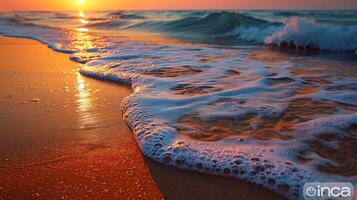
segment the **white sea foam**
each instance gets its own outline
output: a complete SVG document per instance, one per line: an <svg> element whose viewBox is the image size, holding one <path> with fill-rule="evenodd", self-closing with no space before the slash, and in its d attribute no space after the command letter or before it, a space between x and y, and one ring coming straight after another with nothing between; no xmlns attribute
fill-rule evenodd
<svg viewBox="0 0 357 200"><path fill-rule="evenodd" d="M89 62L81 69L81 73L93 77L132 85L134 93L123 102L124 117L133 131L140 147L144 154L153 159L176 167L214 174L235 177L264 186L290 198L300 198L302 184L307 181L316 180L328 180L332 177L298 163L294 160L294 156L304 145L304 131L298 127L308 127L311 137L320 134L325 125L311 121L314 125L306 123L296 124L297 131L289 134L294 135L295 139L288 141L283 141L276 139L266 141L258 140L246 135L233 136L214 142L199 141L178 133L178 129L191 130L193 127L178 126L177 122L183 117L190 115L197 115L201 120L206 121L217 119L237 119L252 115L257 116L258 120L255 124L251 124L253 130L259 130L260 124L259 119L271 118L276 120L286 112L290 101L301 98L311 98L317 101L329 100L353 104L354 91L347 92L339 91L324 91L323 86L320 93L293 95L297 90L305 85L319 86L314 80L322 75L329 76L329 72L313 75L309 74L292 76L291 72L295 65L293 61L277 60L270 56L257 54L251 50L220 49L207 47L183 47L167 46L160 48L154 44L145 48L127 42L119 47L143 56L151 52L156 52L161 57L156 59L145 57L134 57L118 61L114 60L101 59ZM165 76L166 69L170 69L189 64L192 68L201 71L177 76ZM353 115L349 115L350 120L346 120L340 131L354 123L357 118ZM200 89L196 92L178 93L177 88ZM332 120L337 120L345 116L337 113L345 113L349 111L336 111ZM331 78L331 85L337 85L340 80ZM209 58L213 59L209 63L199 61ZM334 180L345 180L340 177L334 176ZM321 120L317 114L313 119ZM308 70L320 69L315 67Z"/></svg>
<svg viewBox="0 0 357 200"><path fill-rule="evenodd" d="M284 21L282 25L274 24L275 25L255 26L239 26L234 30L224 35L227 36L236 36L241 40L251 42L264 43L270 45L272 44L280 46L284 42L288 43L293 42L296 48L305 48L308 46L320 49L320 50L339 51L350 51L355 52L357 48L357 25L344 26L338 25L325 25L316 23L314 19L299 17L292 17Z"/></svg>
<svg viewBox="0 0 357 200"><path fill-rule="evenodd" d="M284 22L284 27L272 33L272 34L265 38L265 43L270 44L281 44L283 41L288 42L293 41L297 47L305 47L311 45L322 50L345 51L355 51L357 48L357 25L347 26L341 26L325 25L317 24L314 19L301 18L297 17L293 17Z"/></svg>
<svg viewBox="0 0 357 200"><path fill-rule="evenodd" d="M277 192L291 199L301 198L302 184L307 181L318 180L351 181L356 185L356 178L329 174L320 171L315 167L327 159L310 150L312 161L305 163L299 162L296 157L300 151L310 149L306 141L327 132L334 132L346 136L351 134L346 130L356 124L355 106L356 90L355 63L314 57L284 55L269 51L264 51L258 46L254 49L192 44L161 44L123 39L109 35L101 35L78 31L10 24L7 22L0 24L0 31L4 34L31 37L46 43L53 49L73 53L70 58L84 64L80 71L84 75L99 79L127 84L133 88L133 94L126 98L122 105L124 117L134 134L140 148L145 155L162 163L205 173L236 177ZM248 40L253 40L268 37L271 42L294 39L300 44L307 44L305 36L315 41L313 33L323 35L325 39L330 37L330 27L315 24L315 22L294 17L283 26L268 26L260 35L255 28L238 28L235 33ZM239 123L252 116L252 122L243 127L252 131L248 134L235 132L217 140L205 141L179 132L185 130L197 133L216 122L224 121L223 126L231 126L239 131ZM334 40L340 41L339 45L349 44L348 48L337 46L333 46L338 50L348 50L355 48L354 37L346 33L354 32L351 28ZM293 123L285 130L264 131L264 122L268 120ZM294 109L295 100L298 106L310 101L317 102L305 110L299 110L287 117L283 115ZM323 49L332 48L332 43L319 43L317 38L314 44ZM324 108L312 113L320 104L327 104ZM186 116L192 124L181 122ZM337 144L330 141L331 147L338 148ZM221 134L221 130L217 130L214 134Z"/></svg>

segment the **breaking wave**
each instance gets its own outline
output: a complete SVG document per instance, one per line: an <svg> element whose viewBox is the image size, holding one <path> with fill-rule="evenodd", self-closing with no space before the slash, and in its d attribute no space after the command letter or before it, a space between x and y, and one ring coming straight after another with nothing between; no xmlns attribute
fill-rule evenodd
<svg viewBox="0 0 357 200"><path fill-rule="evenodd" d="M319 23L332 20L326 17L327 13L323 13L324 18L319 20L313 19L314 13L305 11L300 13L285 11L279 11L271 13L274 16L286 17L282 20L266 20L261 17L253 16L245 13L224 11L206 11L178 12L166 13L159 15L153 15L152 13L128 12L121 11L119 12L112 12L104 16L88 18L88 24L85 26L93 29L117 31L122 30L132 29L141 31L163 33L171 36L189 40L201 42L224 41L228 44L236 45L239 44L270 45L282 48L297 49L337 51L357 51L357 24L353 22L357 20L353 17L344 21L335 13L333 14L337 20L335 23ZM12 16L7 17L8 21L33 25L48 26L50 24L42 23L38 23L40 17L27 14L16 13ZM78 21L78 16L68 13L46 13L50 19L66 21L71 20ZM343 16L354 16L353 13L344 13Z"/></svg>
<svg viewBox="0 0 357 200"><path fill-rule="evenodd" d="M165 33L178 37L193 39L197 39L200 41L209 41L213 39L227 39L235 43L243 42L247 43L272 45L286 48L305 49L317 49L335 51L353 51L357 50L357 25L336 25L320 24L311 18L289 16L293 14L284 12L282 14L291 17L281 22L271 22L235 12L220 11L222 12L195 13L177 19L169 20L151 20L143 16L131 14L127 15L120 13L116 14L116 17L108 21L90 25L93 27L124 29L140 29L145 31L149 31Z"/></svg>
<svg viewBox="0 0 357 200"><path fill-rule="evenodd" d="M352 51L357 50L357 25L345 26L341 26L321 25L317 24L315 20L311 19L302 18L296 17L292 17L292 18L284 22L284 26L281 28L275 31L264 39L266 44L276 44L280 46L284 45L293 48L306 48L306 47L319 49L323 50L344 51Z"/></svg>
<svg viewBox="0 0 357 200"><path fill-rule="evenodd" d="M336 51L356 50L356 25L322 24L302 14L297 17L286 12L275 15L287 17L283 20L260 19L258 15L254 16L236 12L220 11L197 11L183 12L168 11L164 12L115 12L96 13L86 18L88 25L79 24L73 13L65 13L54 21L46 16L56 16L52 13L0 14L0 33L12 36L28 37L41 41L54 50L69 53L72 60L83 63L80 73L95 78L131 85L134 93L125 99L122 106L125 119L132 130L140 148L145 155L164 164L205 173L234 177L254 183L292 199L301 199L303 182L314 180L333 181L350 181L357 185L356 152L356 128L357 124L356 103L356 63L348 60L335 60L318 56L284 55L261 47L265 45L274 45L282 48L313 49ZM197 43L164 44L120 37L121 29L131 29L163 33L176 37L205 41L224 39L235 45L247 43L259 48L247 48L243 45L238 48ZM66 26L61 26L64 21Z"/></svg>

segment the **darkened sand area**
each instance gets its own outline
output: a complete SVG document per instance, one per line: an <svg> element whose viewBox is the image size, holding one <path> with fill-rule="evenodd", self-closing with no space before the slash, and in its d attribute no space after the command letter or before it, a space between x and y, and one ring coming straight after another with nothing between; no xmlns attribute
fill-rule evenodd
<svg viewBox="0 0 357 200"><path fill-rule="evenodd" d="M69 60L68 55L55 52L39 42L26 39L0 37L0 195L0 199L164 199L281 199L281 197L256 186L234 179L200 174L193 172L180 170L153 162L143 157L138 148L136 142L122 117L120 105L122 100L131 93L129 88L84 77L78 73L79 64Z"/></svg>

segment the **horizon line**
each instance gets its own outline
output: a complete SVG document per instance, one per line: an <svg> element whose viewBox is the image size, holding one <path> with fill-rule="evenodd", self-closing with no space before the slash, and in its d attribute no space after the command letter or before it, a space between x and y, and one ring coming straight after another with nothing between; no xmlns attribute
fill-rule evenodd
<svg viewBox="0 0 357 200"><path fill-rule="evenodd" d="M221 9L213 8L200 8L198 9L96 9L98 10L92 9L84 9L62 10L53 10L31 9L27 9L29 10L24 9L2 10L0 10L0 12L67 12L78 11L78 10L90 12L93 11L227 11L225 10L234 11L282 11L280 10L287 11L355 11L357 12L356 8L308 8L304 9L296 8L297 9L289 8L271 8L267 9L259 8L252 9L248 8L225 8Z"/></svg>

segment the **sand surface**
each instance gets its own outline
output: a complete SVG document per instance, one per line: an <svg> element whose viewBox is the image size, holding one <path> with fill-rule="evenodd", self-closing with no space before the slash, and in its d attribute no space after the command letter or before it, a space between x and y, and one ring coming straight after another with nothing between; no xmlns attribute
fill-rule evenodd
<svg viewBox="0 0 357 200"><path fill-rule="evenodd" d="M68 55L55 52L38 42L26 39L0 37L0 195L0 199L164 199L280 199L282 198L259 187L238 180L195 173L176 169L153 162L142 156L130 131L122 118L120 106L122 99L131 94L130 88L87 78L81 75L77 71L81 64L70 61Z"/></svg>
<svg viewBox="0 0 357 200"><path fill-rule="evenodd" d="M130 94L130 90L126 87L102 82L84 77L77 72L78 64L69 60L68 55L54 52L41 43L30 40L9 38L0 38L0 81L1 87L0 98L0 195L6 199L22 199L26 198L43 199L79 198L86 199L90 198L109 199L122 197L124 199L135 199L140 196L144 199L161 199L162 195L158 189L128 128L121 116L120 104L122 99Z"/></svg>

